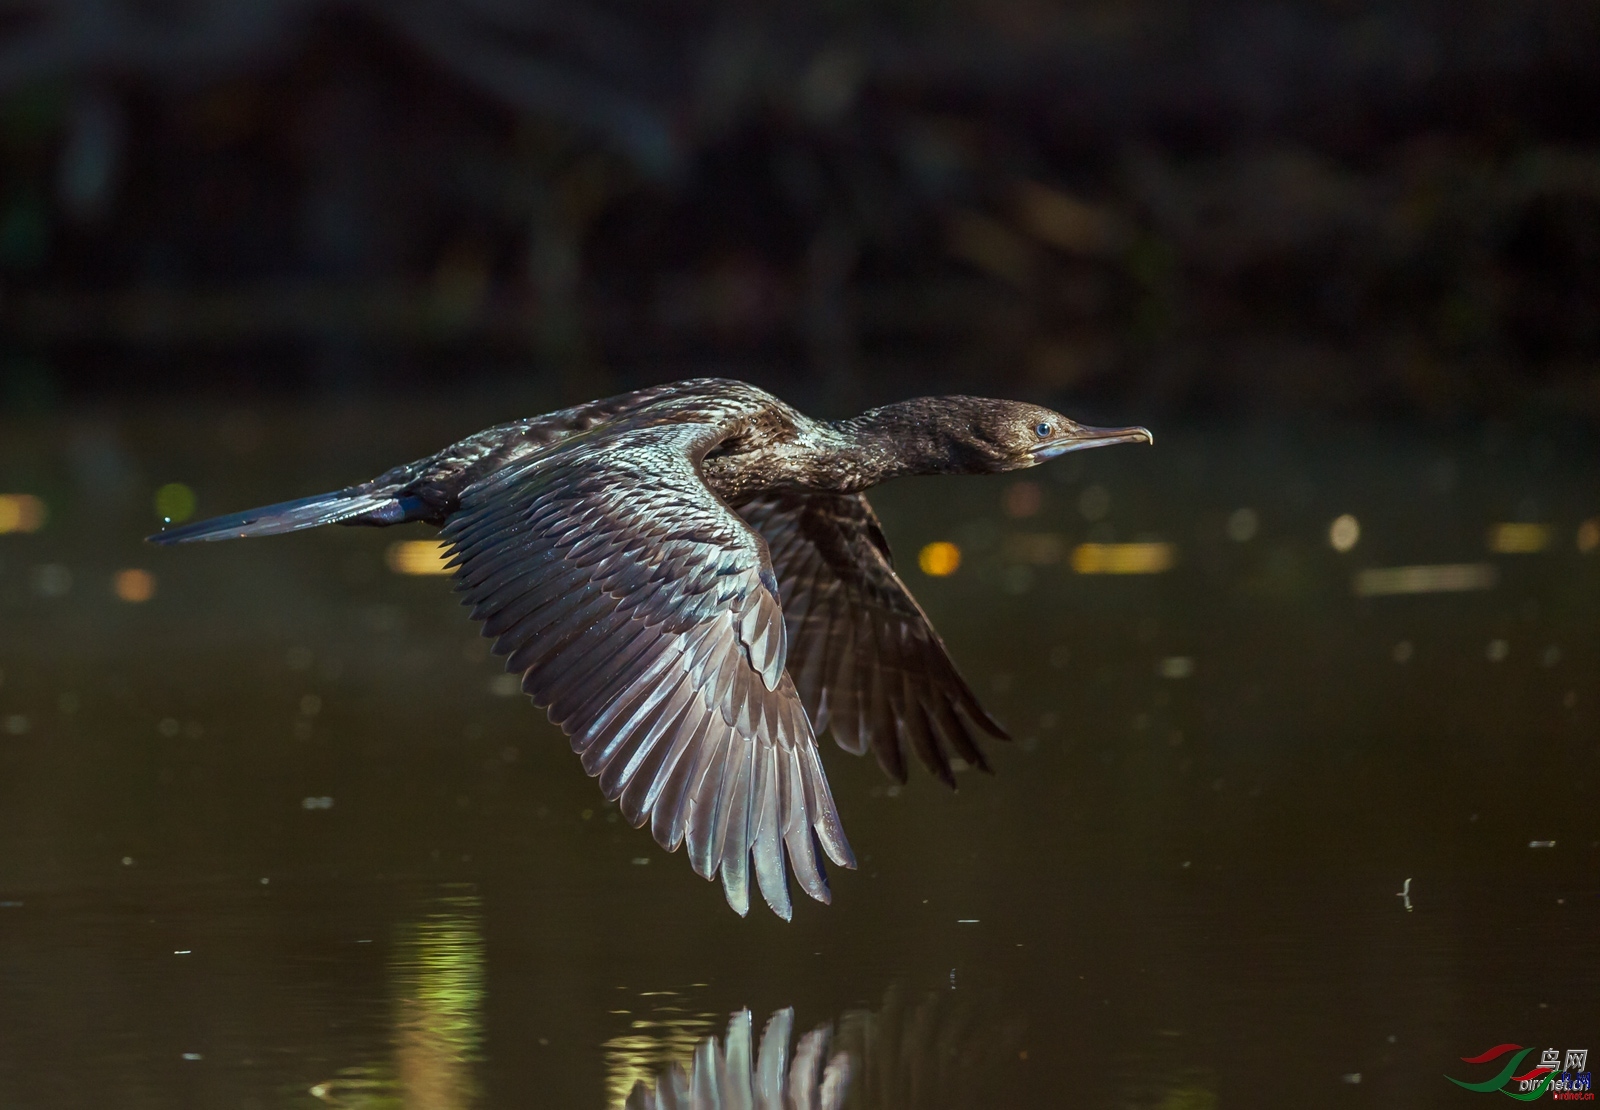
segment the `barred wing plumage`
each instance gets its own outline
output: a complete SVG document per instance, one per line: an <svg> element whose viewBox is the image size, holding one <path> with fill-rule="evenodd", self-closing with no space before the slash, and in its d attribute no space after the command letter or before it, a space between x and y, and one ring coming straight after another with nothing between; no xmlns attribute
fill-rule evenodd
<svg viewBox="0 0 1600 1110"><path fill-rule="evenodd" d="M814 732L786 668L786 634L777 585L765 542L703 484L698 460L726 433L716 422L669 426L603 427L489 477L463 493L460 510L444 527L464 600L533 700L567 733L586 770L636 828L649 819L655 839L671 852L686 841L691 865L706 879L720 874L728 902L741 914L748 912L750 863L764 898L782 918L791 915L783 852L806 894L826 903L830 895L817 847L842 866L855 866L820 762Z"/></svg>

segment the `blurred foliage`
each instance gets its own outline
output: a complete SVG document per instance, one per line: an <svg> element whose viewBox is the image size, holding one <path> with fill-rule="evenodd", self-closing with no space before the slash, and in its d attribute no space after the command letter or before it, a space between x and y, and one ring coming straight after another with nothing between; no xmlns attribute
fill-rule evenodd
<svg viewBox="0 0 1600 1110"><path fill-rule="evenodd" d="M772 3L397 3L326 6L307 0L221 0L181 5L35 0L5 3L0 33L0 338L10 406L104 391L400 387L531 370L574 397L709 370L749 374L840 406L911 388L964 386L1136 400L1143 408L1262 407L1457 414L1530 410L1600 417L1600 2L1573 0L1518 5L1222 0Z"/></svg>

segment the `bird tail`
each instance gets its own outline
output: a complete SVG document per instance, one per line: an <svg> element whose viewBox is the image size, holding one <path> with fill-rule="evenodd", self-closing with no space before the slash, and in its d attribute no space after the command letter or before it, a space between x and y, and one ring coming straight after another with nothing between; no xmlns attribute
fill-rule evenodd
<svg viewBox="0 0 1600 1110"><path fill-rule="evenodd" d="M383 517L390 515L403 518L404 514L393 490L378 492L356 487L260 507L167 529L146 538L151 542L163 545L289 533L371 514L374 523L390 523Z"/></svg>

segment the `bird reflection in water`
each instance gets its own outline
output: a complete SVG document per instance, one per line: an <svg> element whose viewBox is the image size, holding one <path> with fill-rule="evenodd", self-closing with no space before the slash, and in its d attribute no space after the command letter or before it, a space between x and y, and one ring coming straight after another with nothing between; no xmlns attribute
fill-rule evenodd
<svg viewBox="0 0 1600 1110"><path fill-rule="evenodd" d="M754 1049L752 1013L747 1009L732 1015L722 1042L714 1034L700 1041L687 1068L675 1062L652 1083L640 1079L625 1102L625 1110L708 1110L725 1107L758 1107L766 1110L835 1110L843 1106L851 1078L852 1058L846 1051L831 1051L832 1024L824 1024L803 1035L790 1056L795 1011L788 1007L772 1015L762 1033L758 1049Z"/></svg>
<svg viewBox="0 0 1600 1110"><path fill-rule="evenodd" d="M903 1003L900 990L891 988L881 1008L848 1010L837 1023L823 1023L794 1040L795 1016L792 1007L775 1012L767 1021L757 1044L751 1011L733 1013L723 1037L705 1035L684 1058L633 1082L625 1100L619 1100L627 1079L638 1075L641 1054L667 1045L644 1043L638 1035L616 1039L607 1045L613 1105L628 1110L707 1110L734 1106L759 1110L819 1110L852 1107L906 1110L985 1105L996 1089L997 1071L1004 1063L1023 1060L1021 1020L997 1020L941 991L915 1004Z"/></svg>
<svg viewBox="0 0 1600 1110"><path fill-rule="evenodd" d="M394 994L393 1063L344 1069L336 1078L316 1085L310 1092L331 1106L354 1110L463 1110L476 1104L480 1095L474 1068L481 1056L485 958L478 898L472 894L455 894L437 899L437 909L422 919L401 925L391 962L391 981Z"/></svg>

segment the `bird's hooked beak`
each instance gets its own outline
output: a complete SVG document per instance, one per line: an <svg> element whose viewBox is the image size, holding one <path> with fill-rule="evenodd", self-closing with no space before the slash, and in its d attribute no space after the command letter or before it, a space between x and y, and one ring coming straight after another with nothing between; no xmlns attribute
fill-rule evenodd
<svg viewBox="0 0 1600 1110"><path fill-rule="evenodd" d="M1125 443L1140 443L1153 444L1153 435L1148 429L1141 427L1100 428L1075 425L1069 433L1039 443L1031 448L1030 453L1036 461L1043 462L1071 452L1092 448Z"/></svg>

